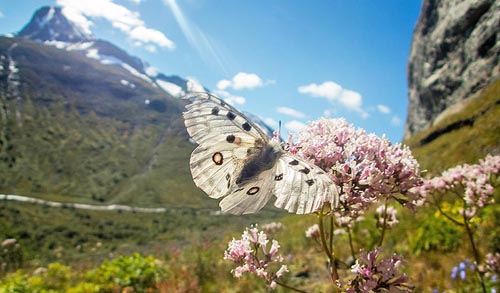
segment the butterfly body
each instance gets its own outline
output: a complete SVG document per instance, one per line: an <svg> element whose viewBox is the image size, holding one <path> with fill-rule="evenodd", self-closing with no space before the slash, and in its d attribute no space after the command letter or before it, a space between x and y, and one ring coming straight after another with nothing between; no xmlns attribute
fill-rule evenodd
<svg viewBox="0 0 500 293"><path fill-rule="evenodd" d="M328 203L333 207L338 204L338 194L335 186L323 170L311 164L284 151L279 143L271 139L261 130L238 111L215 96L205 93L199 93L186 96L192 102L186 106L187 110L184 114L185 123L188 133L199 145L192 153L190 161L190 168L195 184L212 198L223 198L220 204L222 211L234 214L254 213L261 209L270 199L274 194L277 198L275 206L297 213L310 213L318 210L323 204Z"/></svg>

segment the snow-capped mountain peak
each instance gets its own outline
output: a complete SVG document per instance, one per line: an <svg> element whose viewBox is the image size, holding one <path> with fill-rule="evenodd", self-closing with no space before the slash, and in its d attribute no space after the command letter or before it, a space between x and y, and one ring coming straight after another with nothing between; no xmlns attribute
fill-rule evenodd
<svg viewBox="0 0 500 293"><path fill-rule="evenodd" d="M40 41L44 41L75 42L87 42L94 39L90 31L87 27L80 25L83 22L71 21L72 17L71 11L60 7L44 6L36 11L29 23L18 33L18 36Z"/></svg>

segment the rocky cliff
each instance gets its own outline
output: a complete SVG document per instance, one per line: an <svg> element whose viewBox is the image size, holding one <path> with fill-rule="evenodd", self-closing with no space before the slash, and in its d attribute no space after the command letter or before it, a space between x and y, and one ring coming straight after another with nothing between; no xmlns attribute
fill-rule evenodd
<svg viewBox="0 0 500 293"><path fill-rule="evenodd" d="M500 0L423 0L420 16L415 28L409 59L408 69L409 102L408 113L405 130L405 138L430 126L443 111L478 92L500 76Z"/></svg>

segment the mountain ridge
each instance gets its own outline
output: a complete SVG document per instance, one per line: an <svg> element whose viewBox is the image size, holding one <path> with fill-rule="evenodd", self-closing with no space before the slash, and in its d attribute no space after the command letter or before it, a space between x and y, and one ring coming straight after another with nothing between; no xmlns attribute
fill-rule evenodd
<svg viewBox="0 0 500 293"><path fill-rule="evenodd" d="M34 15L32 19L17 36L0 38L0 172L9 175L0 177L1 193L24 194L49 200L104 204L126 204L140 206L199 207L216 207L217 202L209 199L193 183L188 165L190 154L195 147L189 140L182 117L186 101L177 98L190 91L209 91L196 81L174 75L168 76L151 69L147 63L105 40L99 40L90 35L83 37L70 37L77 29L73 28L64 33L68 26L61 9L42 6ZM248 117L257 123L265 126L256 116ZM59 25L51 29L50 24L57 21ZM266 132L273 133L268 126Z"/></svg>

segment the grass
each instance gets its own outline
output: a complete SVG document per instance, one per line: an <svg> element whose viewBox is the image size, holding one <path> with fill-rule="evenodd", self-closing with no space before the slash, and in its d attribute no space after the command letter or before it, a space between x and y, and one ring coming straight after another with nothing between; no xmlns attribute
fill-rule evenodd
<svg viewBox="0 0 500 293"><path fill-rule="evenodd" d="M0 122L0 170L4 175L0 177L0 192L27 195L51 200L90 203L123 203L129 205L216 208L216 202L209 200L191 181L188 163L190 154L195 146L189 143L181 115L183 108L182 101L172 98L143 80L134 77L118 66L103 65L79 52L68 52L19 38L0 38L0 53L13 59L19 69L20 93L18 97L14 97L6 90L9 86L6 69L0 77L0 105L5 115ZM120 82L123 78L135 84L135 88L125 87ZM9 51L13 43L19 44ZM147 99L151 100L149 104L143 103Z"/></svg>
<svg viewBox="0 0 500 293"><path fill-rule="evenodd" d="M414 135L403 143L410 146L415 157L419 162L422 168L427 170L433 174L436 174L450 167L463 163L473 163L484 157L487 153L496 154L500 154L500 125L498 117L500 117L500 79L494 82L477 97L466 101L463 110L449 116L430 128Z"/></svg>

